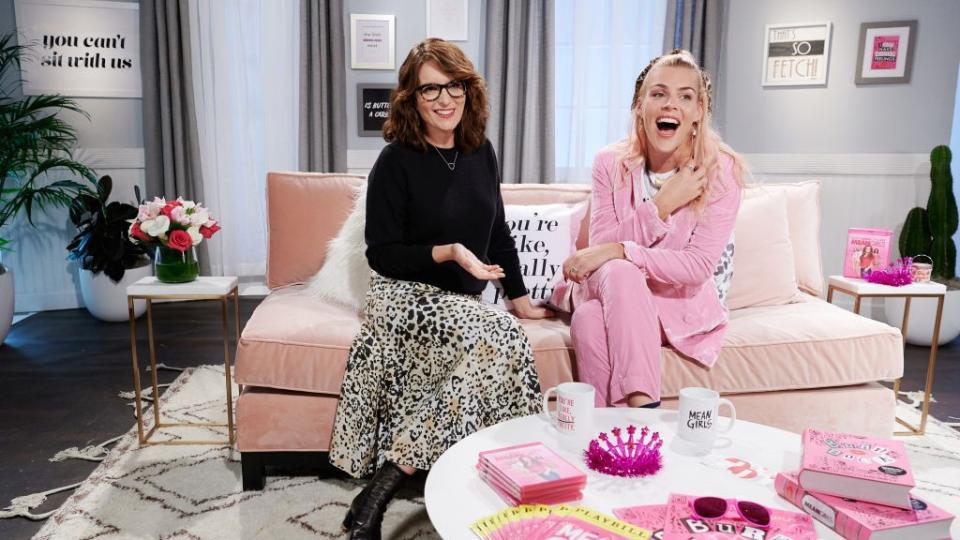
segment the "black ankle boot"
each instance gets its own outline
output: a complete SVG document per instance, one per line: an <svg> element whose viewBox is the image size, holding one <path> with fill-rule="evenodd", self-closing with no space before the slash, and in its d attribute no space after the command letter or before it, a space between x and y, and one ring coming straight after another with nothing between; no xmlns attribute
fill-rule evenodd
<svg viewBox="0 0 960 540"><path fill-rule="evenodd" d="M372 481L370 481L353 500L350 505L347 513L342 523L342 530L346 532L350 530L353 526L354 516L362 505L366 498L366 496L370 486L372 485Z"/></svg>
<svg viewBox="0 0 960 540"><path fill-rule="evenodd" d="M408 475L391 462L385 462L383 466L377 471L364 490L354 501L347 516L352 522L349 527L351 540L380 540L383 515L388 504Z"/></svg>

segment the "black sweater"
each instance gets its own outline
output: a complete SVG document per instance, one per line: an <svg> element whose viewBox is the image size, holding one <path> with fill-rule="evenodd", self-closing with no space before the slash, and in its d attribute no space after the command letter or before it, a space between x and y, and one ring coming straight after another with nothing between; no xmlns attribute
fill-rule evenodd
<svg viewBox="0 0 960 540"><path fill-rule="evenodd" d="M507 276L500 281L509 299L527 294L522 278L515 244L505 223L496 156L490 142L486 141L482 147L471 153L460 153L452 172L444 161L453 162L456 149L441 149L444 160L432 146L425 153L396 142L387 145L380 154L370 173L367 193L365 237L367 245L366 255L372 269L384 276L402 280L422 282L455 293L480 294L486 285L485 281L476 279L453 261L437 264L432 257L432 248L437 245L460 243L486 263L500 265Z"/></svg>

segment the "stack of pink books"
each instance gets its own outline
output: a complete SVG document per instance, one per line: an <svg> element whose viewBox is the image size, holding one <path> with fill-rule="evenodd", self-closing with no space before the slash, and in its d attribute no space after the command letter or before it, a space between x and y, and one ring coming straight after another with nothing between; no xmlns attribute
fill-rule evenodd
<svg viewBox="0 0 960 540"><path fill-rule="evenodd" d="M812 429L806 429L803 435L803 453L801 469L795 473L779 473L774 486L780 495L845 538L857 540L907 538L918 540L949 537L949 529L954 516L910 493L915 484L905 447L901 442Z"/></svg>
<svg viewBox="0 0 960 540"><path fill-rule="evenodd" d="M530 443L481 452L476 466L480 476L498 495L508 503L515 506L521 504L553 504L581 500L582 490L586 483L586 474L541 443Z"/></svg>

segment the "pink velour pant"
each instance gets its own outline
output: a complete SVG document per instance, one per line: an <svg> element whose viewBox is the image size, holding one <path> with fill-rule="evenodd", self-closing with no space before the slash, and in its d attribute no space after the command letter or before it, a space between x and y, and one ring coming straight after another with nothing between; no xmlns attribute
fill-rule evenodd
<svg viewBox="0 0 960 540"><path fill-rule="evenodd" d="M631 393L642 392L655 401L660 400L660 350L663 339L657 310L647 283L646 273L629 261L617 259L606 262L585 281L588 299L575 306L571 324L571 334L577 358L579 379L595 387L596 407L626 406L626 399Z"/></svg>

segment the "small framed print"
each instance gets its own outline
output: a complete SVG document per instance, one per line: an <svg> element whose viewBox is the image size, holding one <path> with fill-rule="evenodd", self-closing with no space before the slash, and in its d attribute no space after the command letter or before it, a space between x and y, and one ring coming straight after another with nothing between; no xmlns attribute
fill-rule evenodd
<svg viewBox="0 0 960 540"><path fill-rule="evenodd" d="M762 86L797 86L826 85L830 50L832 23L827 22L807 23L774 24L765 26L762 82Z"/></svg>
<svg viewBox="0 0 960 540"><path fill-rule="evenodd" d="M391 70L395 69L395 15L351 14L351 69L374 69Z"/></svg>
<svg viewBox="0 0 960 540"><path fill-rule="evenodd" d="M389 114L391 93L395 85L391 84L361 83L357 85L358 125L358 137L381 137L383 126Z"/></svg>
<svg viewBox="0 0 960 540"><path fill-rule="evenodd" d="M861 24L857 68L855 79L856 84L910 83L917 29L917 20L907 20L905 21L875 22Z"/></svg>
<svg viewBox="0 0 960 540"><path fill-rule="evenodd" d="M427 14L426 23L428 36L440 38L449 41L468 41L468 0L427 0Z"/></svg>

